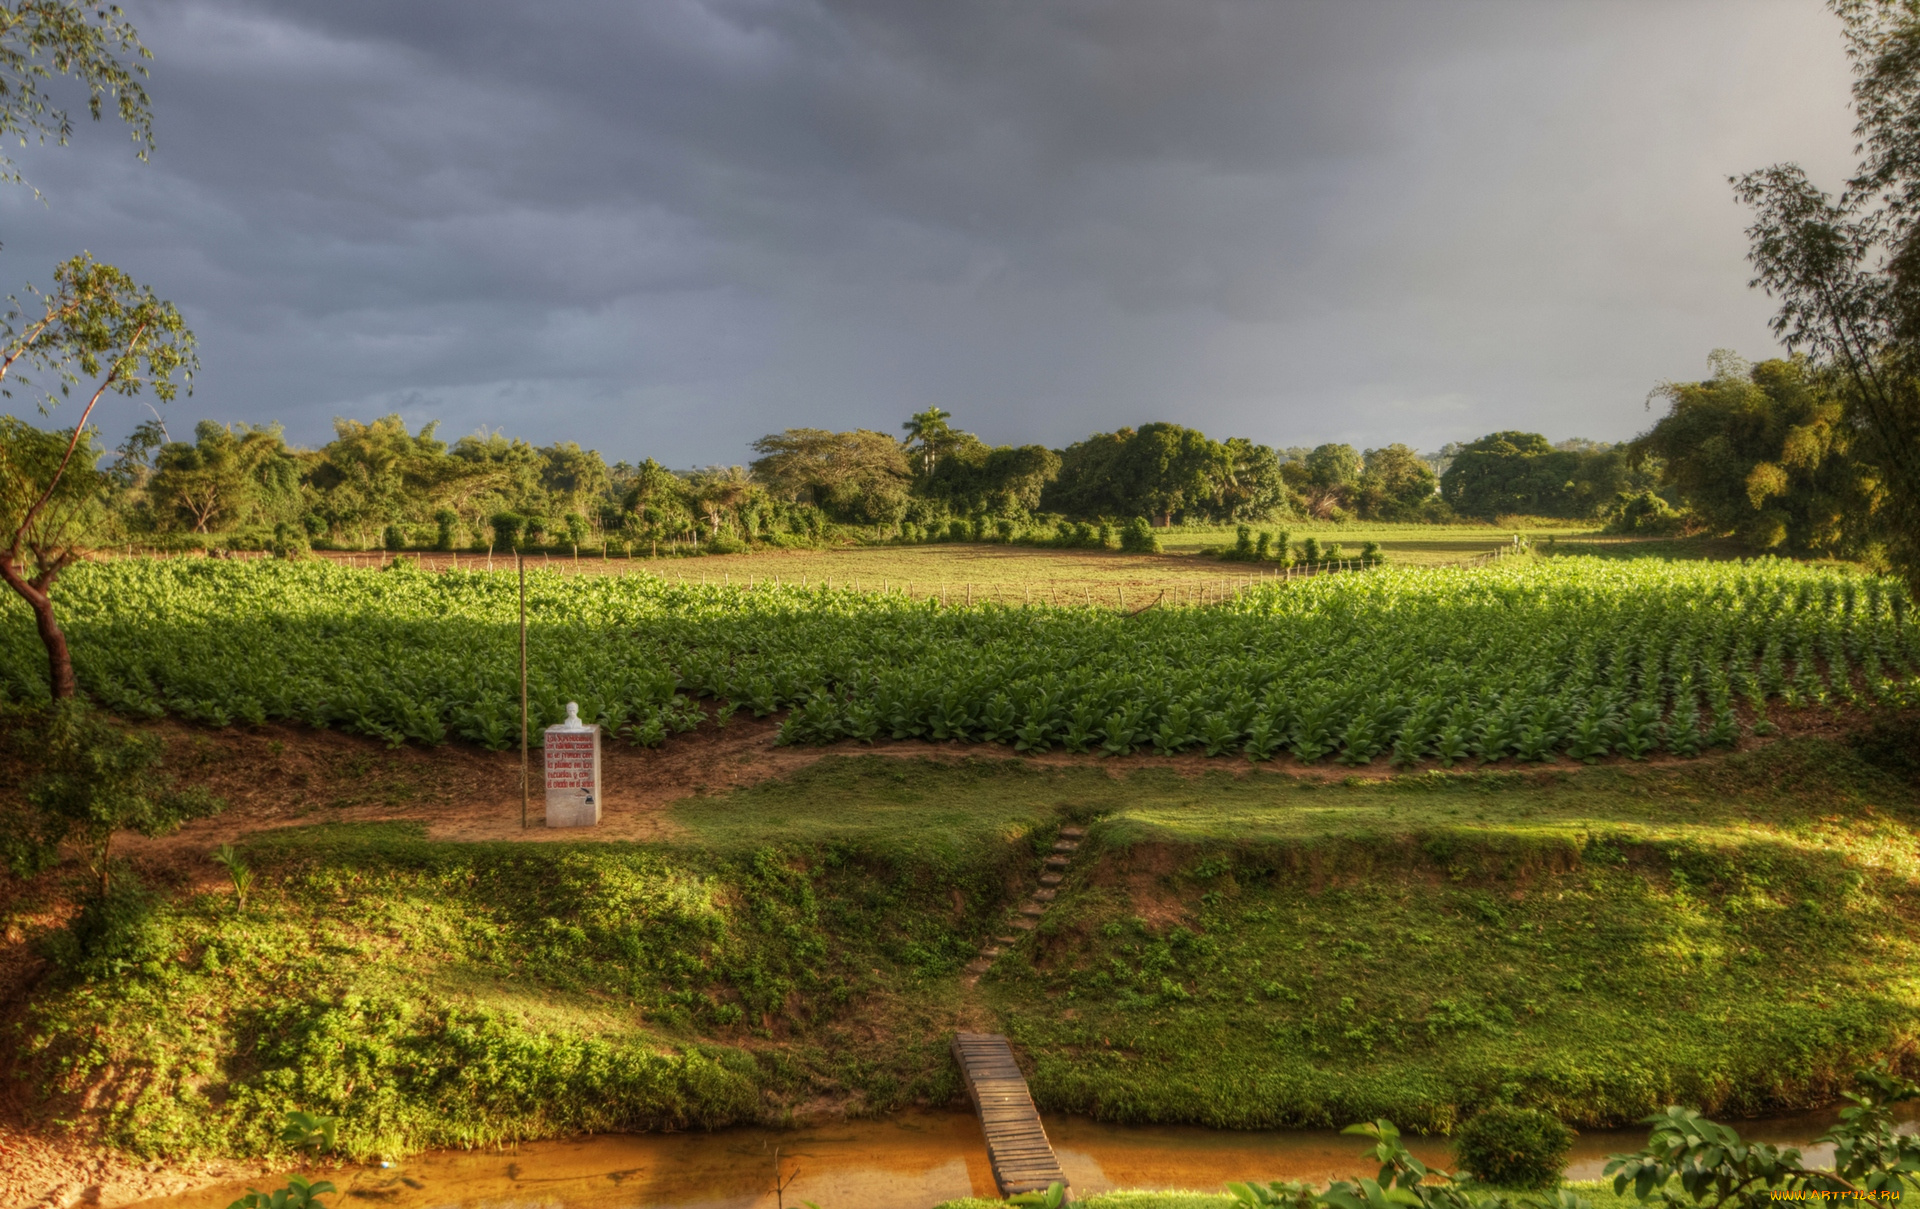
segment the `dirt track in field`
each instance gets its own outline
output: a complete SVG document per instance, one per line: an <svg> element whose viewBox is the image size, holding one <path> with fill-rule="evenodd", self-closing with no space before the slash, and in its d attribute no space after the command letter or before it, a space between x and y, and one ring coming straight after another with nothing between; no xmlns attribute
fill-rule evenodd
<svg viewBox="0 0 1920 1209"><path fill-rule="evenodd" d="M284 724L217 730L168 721L150 726L168 742L170 767L227 801L226 811L157 840L127 837L123 851L137 860L168 859L179 849L199 854L257 831L321 823L405 820L421 822L435 840L527 842L666 839L677 832L667 808L684 798L717 795L795 773L832 754L954 761L1020 759L1043 767L1097 766L1118 778L1144 768L1169 769L1183 775L1251 774L1256 768L1244 759L1143 753L1117 758L1057 751L1023 757L1005 745L911 740L795 748L776 745L777 721L737 715L726 728L707 724L651 750L610 739L603 744L603 819L592 832L545 828L540 752L529 755L529 827L521 828L520 755L452 744L436 748L392 748L369 738ZM1381 760L1356 768L1327 761L1305 766L1284 755L1258 769L1323 780L1380 779L1405 773ZM1811 710L1778 714L1783 735L1816 734L1837 737L1862 726L1862 719ZM1574 769L1581 766L1561 758L1539 765L1501 763L1502 769ZM1717 758L1710 754L1693 760L1657 755L1646 766L1676 765ZM1470 761L1456 767L1463 772L1479 767ZM1429 760L1414 772L1439 767Z"/></svg>

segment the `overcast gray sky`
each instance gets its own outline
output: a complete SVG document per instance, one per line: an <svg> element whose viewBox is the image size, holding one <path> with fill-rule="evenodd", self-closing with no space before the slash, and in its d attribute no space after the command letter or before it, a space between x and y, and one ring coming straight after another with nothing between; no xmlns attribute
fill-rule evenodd
<svg viewBox="0 0 1920 1209"><path fill-rule="evenodd" d="M1052 443L1159 418L1273 444L1438 445L1503 427L1620 440L1646 427L1645 396L1662 379L1700 377L1715 346L1768 356L1770 303L1746 286L1744 218L1725 177L1790 158L1835 187L1851 162L1848 76L1835 20L1814 0L1487 3L1246 0L524 0L122 0L151 48L157 151L141 165L119 127L83 124L72 147L27 148L16 158L47 204L17 186L0 191L0 279L15 290L81 248L124 267L179 305L202 342L197 392L166 409L176 436L198 419L281 421L299 443L323 442L335 416L438 420L449 438L483 427L681 466L745 460L753 437L788 426L885 429L932 404L993 443ZM114 437L146 412L119 401L103 419Z"/></svg>

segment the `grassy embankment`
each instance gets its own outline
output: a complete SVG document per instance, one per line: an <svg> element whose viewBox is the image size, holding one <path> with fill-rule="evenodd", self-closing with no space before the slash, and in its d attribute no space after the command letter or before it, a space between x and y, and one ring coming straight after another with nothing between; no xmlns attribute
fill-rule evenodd
<svg viewBox="0 0 1920 1209"><path fill-rule="evenodd" d="M1860 1061L1909 1048L1920 994L1918 791L1836 742L1800 738L1716 761L1664 767L1555 768L1334 783L1273 773L1109 776L1104 768L830 757L791 779L672 806L670 843L433 843L405 824L301 828L258 834L242 846L261 877L245 913L205 874L175 877L109 970L85 984L54 972L15 1011L18 1090L50 1093L41 1110L144 1154L264 1151L274 1114L292 1107L342 1116L342 1147L357 1156L591 1130L726 1124L841 1106L860 1113L958 1096L945 1036L956 1023L1002 1027L1033 1062L1033 1089L1044 1111L1244 1127L1338 1123L1384 1115L1410 1128L1441 1129L1495 1098L1546 1106L1577 1123L1626 1120L1675 1100L1729 1115L1825 1100ZM1033 874L1053 830L1064 817L1097 821L1043 925L970 990L959 971Z"/></svg>

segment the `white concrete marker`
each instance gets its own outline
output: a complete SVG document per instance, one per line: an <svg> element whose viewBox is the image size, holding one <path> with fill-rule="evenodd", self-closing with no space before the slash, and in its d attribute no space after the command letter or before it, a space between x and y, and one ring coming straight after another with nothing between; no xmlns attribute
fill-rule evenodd
<svg viewBox="0 0 1920 1209"><path fill-rule="evenodd" d="M578 704L568 702L566 721L544 730L543 762L545 777L546 823L548 827L596 826L601 816L600 727L582 723L578 715Z"/></svg>

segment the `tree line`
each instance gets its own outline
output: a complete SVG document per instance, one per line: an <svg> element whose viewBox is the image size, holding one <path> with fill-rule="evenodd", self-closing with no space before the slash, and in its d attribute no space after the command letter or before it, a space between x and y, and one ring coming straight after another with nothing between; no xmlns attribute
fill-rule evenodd
<svg viewBox="0 0 1920 1209"><path fill-rule="evenodd" d="M1869 558L1887 543L1886 483L1848 419L1844 381L1804 357L1750 363L1718 350L1708 379L1662 386L1669 412L1637 440L1613 444L1504 430L1423 455L1400 443L1362 451L1346 444L1280 448L1164 422L1094 434L1065 448L989 445L936 407L910 417L898 437L871 430L789 429L754 441L751 463L675 472L652 460L607 462L600 452L567 441L544 446L486 431L444 442L433 423L412 432L399 417L336 421L334 439L315 449L290 445L278 425L199 423L190 440L170 440L159 420L148 420L111 453L86 432L67 473L91 503L94 541L156 547L496 550L612 547L626 553L679 553L842 540L989 539L1057 531L1063 523L1238 524L1294 520L1448 522L1518 516L1597 520L1622 533L1731 535L1759 551ZM38 441L49 456L69 438L6 417L0 457Z"/></svg>
<svg viewBox="0 0 1920 1209"><path fill-rule="evenodd" d="M1402 443L1362 451L1344 443L1279 449L1239 437L1217 440L1191 427L1159 422L1094 434L1059 451L1038 445L991 446L935 407L910 417L899 437L871 430L790 429L758 439L751 463L675 472L650 459L612 462L569 441L543 446L487 431L444 442L432 423L412 432L399 417L336 421L334 439L312 450L288 443L280 427L202 421L189 440L170 440L158 419L143 423L112 455L90 443L101 543L279 549L297 547L467 550L612 546L627 552L679 552L858 538L909 541L1050 531L1065 523L1229 524L1297 519L1438 522L1515 515L1599 517L1625 494L1654 489L1658 470L1631 446L1574 441L1552 445L1540 434L1501 432L1423 456ZM11 419L17 444L31 427Z"/></svg>

